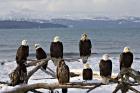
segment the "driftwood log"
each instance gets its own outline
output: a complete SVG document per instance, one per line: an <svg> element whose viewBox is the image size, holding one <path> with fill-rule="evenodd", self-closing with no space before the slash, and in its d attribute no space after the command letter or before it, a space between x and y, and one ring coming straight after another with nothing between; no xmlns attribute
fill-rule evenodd
<svg viewBox="0 0 140 93"><path fill-rule="evenodd" d="M32 62L26 64L27 67L34 66L35 66L30 72L29 70L27 77L25 81L28 82L29 78L39 69L40 69L47 74L53 76L51 77L56 78L56 74L55 73L51 68L47 67L45 68L48 70L43 70L45 69L41 68L44 64L50 60L50 58L46 58L48 59L37 60L33 60ZM79 74L76 74L72 72L70 72L70 76L72 77L79 76Z"/></svg>
<svg viewBox="0 0 140 93"><path fill-rule="evenodd" d="M41 68L44 64L50 60L50 58L46 58L48 59L36 60L28 60L32 62L27 63L26 66L26 67L35 66L32 70L27 73L27 78L26 76L25 82L28 83L28 81L33 74L39 69L40 69L49 75L50 75L54 78L56 78L55 73L55 72L48 67L46 69L50 71L45 71ZM0 81L0 85L1 84L11 85L9 82Z"/></svg>
<svg viewBox="0 0 140 93"><path fill-rule="evenodd" d="M45 59L34 61L31 62L26 65L28 68L28 66L32 66L36 65L32 70L28 72L27 77L25 80L26 84L27 83L30 77L39 69L47 62L51 59L50 58L46 58L48 59ZM50 73L49 71L47 72L46 70L47 73L53 77L56 77L55 73L52 72L52 69ZM50 68L49 67L45 68L50 70Z"/></svg>
<svg viewBox="0 0 140 93"><path fill-rule="evenodd" d="M39 83L27 85L23 85L19 87L17 87L13 90L7 91L2 93L23 93L36 89L40 89L40 88L52 90L56 89L65 88L73 88L88 89L93 89L100 86L102 84L100 83L84 83L78 82L80 83L77 82L73 82L75 83L70 83L63 85L61 85L57 83L50 84L44 83Z"/></svg>
<svg viewBox="0 0 140 93"><path fill-rule="evenodd" d="M130 90L134 92L135 93L140 93L140 91L135 89L136 88L134 88L131 86L140 85L140 73L139 72L134 70L135 69L129 68L123 68L120 72L118 76L118 80L120 77L120 82L119 80L117 87L116 85L116 89L112 92L115 93L117 93L117 91L121 90L122 93L126 93ZM126 81L125 77L123 76L127 76L126 75L134 79L137 84L133 83L132 85L130 81Z"/></svg>
<svg viewBox="0 0 140 93"><path fill-rule="evenodd" d="M94 83L78 82L71 82L63 85L61 85L57 83L47 84L49 83L44 83L28 84L30 85L26 84L22 85L18 87L16 87L12 90L8 91L8 90L2 93L23 93L37 89L44 88L42 89L47 89L51 90L51 93L53 93L54 88L55 89L66 88L75 88L86 89L90 89L87 92L87 93L92 91L94 89L101 86L102 85L104 84L100 83ZM121 80L121 81L114 79L111 80L115 83L119 83L118 84L116 88L113 92L114 93L118 92L117 91L121 90L122 93L126 93L129 90L131 90L135 92L136 93L140 93L140 91L137 90L132 87L133 86L135 86L140 85L140 74L139 72L134 70L134 69L129 68L129 69L124 68L124 69L121 70L118 76ZM44 64L50 60L50 58L48 58L46 59L34 61L31 62L26 64L27 67L32 66L36 66L30 71L29 71L27 76L25 80L26 83L28 83L28 81L33 74L39 69L41 69L41 68ZM133 79L137 82L132 84L130 83L125 81L123 76L126 75L127 75L133 78ZM47 72L45 72L53 77L56 78L55 75L54 71L53 71L48 67L46 68L50 71ZM72 74L74 74L73 72Z"/></svg>

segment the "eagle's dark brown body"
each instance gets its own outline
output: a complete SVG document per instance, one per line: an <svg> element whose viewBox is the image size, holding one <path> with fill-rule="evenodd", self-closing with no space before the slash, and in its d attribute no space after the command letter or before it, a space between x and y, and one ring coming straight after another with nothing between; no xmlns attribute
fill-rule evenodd
<svg viewBox="0 0 140 93"><path fill-rule="evenodd" d="M59 84L64 84L69 82L70 80L70 74L69 67L65 64L64 60L61 60L58 65L57 68L57 77ZM62 89L62 93L67 93L67 89Z"/></svg>
<svg viewBox="0 0 140 93"><path fill-rule="evenodd" d="M100 72L100 76L105 76L103 77L111 76L112 72L112 61L110 60L105 60L101 59L99 65Z"/></svg>
<svg viewBox="0 0 140 93"><path fill-rule="evenodd" d="M79 45L80 56L90 56L91 54L91 46L92 48L91 42L88 38L87 40L80 40Z"/></svg>
<svg viewBox="0 0 140 93"><path fill-rule="evenodd" d="M50 48L50 53L51 57L58 58L63 58L63 46L62 42L58 41L60 42L52 42Z"/></svg>
<svg viewBox="0 0 140 93"><path fill-rule="evenodd" d="M29 46L27 46L21 45L18 49L16 55L16 60L17 64L22 64L27 61L27 57L29 56Z"/></svg>
<svg viewBox="0 0 140 93"><path fill-rule="evenodd" d="M37 60L39 60L47 58L47 55L44 50L40 47L41 48L36 49L36 56ZM42 66L45 70L48 64L47 62L44 66Z"/></svg>
<svg viewBox="0 0 140 93"><path fill-rule="evenodd" d="M120 54L120 71L122 67L128 68L131 67L131 66L133 62L133 54L130 52L124 53L124 52Z"/></svg>

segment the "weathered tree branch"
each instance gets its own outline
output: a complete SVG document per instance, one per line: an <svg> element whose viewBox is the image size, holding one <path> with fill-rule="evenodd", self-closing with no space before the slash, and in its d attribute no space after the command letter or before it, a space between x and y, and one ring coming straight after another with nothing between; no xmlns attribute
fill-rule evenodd
<svg viewBox="0 0 140 93"><path fill-rule="evenodd" d="M138 73L138 71L133 70L135 69L129 68L122 68L122 69L119 74L118 77L119 78L122 80L118 82L120 83L116 86L116 89L112 92L115 93L120 90L123 92L121 93L126 93L130 88L130 90L135 92L136 93L140 93L140 91L137 90L130 86L132 86L136 84L131 84L125 80L123 76L125 75L126 77L126 75L133 78L139 85L140 83L140 73Z"/></svg>
<svg viewBox="0 0 140 93"><path fill-rule="evenodd" d="M121 78L125 75L129 75L127 76L131 77L140 84L140 75L137 70L136 72L134 69L130 68L122 68L122 70L120 72L118 77Z"/></svg>
<svg viewBox="0 0 140 93"><path fill-rule="evenodd" d="M130 86L128 86L129 89L135 93L140 93L140 91L139 91L134 88Z"/></svg>
<svg viewBox="0 0 140 93"><path fill-rule="evenodd" d="M10 85L10 83L8 82L0 81L0 84Z"/></svg>
<svg viewBox="0 0 140 93"><path fill-rule="evenodd" d="M23 85L19 87L15 87L14 90L12 90L8 91L8 90L2 93L25 93L25 92L33 90L42 88L52 90L62 88L74 88L89 89L87 92L89 92L98 87L102 85L101 83L94 83L74 82L70 82L72 83L68 83L64 85L60 85L57 83L49 84L45 83L41 83L26 85L28 84L24 85ZM118 84L116 88L113 92L114 93L115 93L119 90L123 91L122 92L122 93L126 93L129 89L132 91L137 92L135 93L140 93L140 91L139 91L132 87L130 86L134 86L137 85L137 84L129 84L129 83L124 81L123 76L123 75L127 75L126 74L133 78L137 83L138 81L138 85L140 84L140 73L136 71L135 70L130 68L128 69L127 70L126 68L121 70L118 77L122 79L121 81L115 80L112 79L112 81L116 83L118 82ZM35 67L30 71L29 71L27 76L25 80L26 82L27 83L30 77L39 69L51 59L50 58L39 60L33 61L31 62L26 64L27 67L32 66L37 66ZM42 69L45 73L49 74L53 77L55 77L55 75L54 71L49 68L49 67L46 68L50 71L47 71ZM72 73L70 74L74 75L76 74Z"/></svg>
<svg viewBox="0 0 140 93"><path fill-rule="evenodd" d="M2 92L5 93L22 93L30 91L36 89L40 89L40 88L52 90L56 89L65 88L75 88L86 89L97 88L95 87L99 85L99 82L98 84L96 83L78 83L78 81L76 85L76 83L70 83L63 85L61 85L57 83L50 84L44 83L40 83L27 85L23 85L19 87L16 87L15 89L8 91Z"/></svg>
<svg viewBox="0 0 140 93"><path fill-rule="evenodd" d="M35 65L41 62L42 61L46 61L44 60L48 61L52 59L49 57L48 58L39 60L35 60L29 59L27 60L32 62L27 63L26 66L26 67L35 66L37 66Z"/></svg>
<svg viewBox="0 0 140 93"><path fill-rule="evenodd" d="M41 70L47 74L52 76L53 78L57 78L56 77L55 73L53 73L50 71L44 70L46 69L41 68Z"/></svg>
<svg viewBox="0 0 140 93"><path fill-rule="evenodd" d="M30 60L31 62L26 64L27 67L29 67L29 66L36 66L35 68L33 68L33 70L30 71L30 72L29 71L26 79L26 83L27 81L33 75L34 72L36 72L39 69L41 68L42 71L52 76L53 78L56 78L56 75L55 72L51 69L49 67L46 68L48 71L45 70L41 68L45 63L48 62L51 58L48 57L47 59L41 59L41 60ZM70 72L70 75L71 77L79 76L78 74L75 74L76 73ZM38 64L38 65L37 64ZM36 65L37 65L37 66Z"/></svg>
<svg viewBox="0 0 140 93"><path fill-rule="evenodd" d="M28 74L25 80L25 82L27 83L29 79L38 69L40 69L44 64L49 61L49 58L45 59L39 61L37 60L37 61L34 61L37 64L38 63L38 65L30 71L28 72ZM42 61L40 62L40 61ZM39 62L39 63L38 62Z"/></svg>
<svg viewBox="0 0 140 93"><path fill-rule="evenodd" d="M94 87L88 90L87 93L91 92L92 90L96 88L101 86L102 85L104 84L100 83L98 84Z"/></svg>

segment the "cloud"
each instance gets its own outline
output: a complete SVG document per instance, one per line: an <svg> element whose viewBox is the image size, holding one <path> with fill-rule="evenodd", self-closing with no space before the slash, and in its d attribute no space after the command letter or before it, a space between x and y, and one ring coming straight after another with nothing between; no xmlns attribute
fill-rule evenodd
<svg viewBox="0 0 140 93"><path fill-rule="evenodd" d="M140 16L140 11L139 13L140 5L140 1L138 0L0 0L0 17L4 18L11 17L27 17L38 18L42 18L46 19L50 17L70 17L68 16L77 17L83 17L102 16L114 16L118 17L123 16Z"/></svg>

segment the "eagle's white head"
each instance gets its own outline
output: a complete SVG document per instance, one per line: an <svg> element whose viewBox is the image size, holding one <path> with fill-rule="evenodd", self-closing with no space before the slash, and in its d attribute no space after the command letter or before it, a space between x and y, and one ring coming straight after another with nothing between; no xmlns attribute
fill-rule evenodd
<svg viewBox="0 0 140 93"><path fill-rule="evenodd" d="M84 32L81 36L81 40L87 40L88 39L88 35L85 33Z"/></svg>
<svg viewBox="0 0 140 93"><path fill-rule="evenodd" d="M27 40L22 40L21 46L22 45L27 46L28 44L27 45Z"/></svg>
<svg viewBox="0 0 140 93"><path fill-rule="evenodd" d="M90 68L90 65L87 63L84 64L84 69Z"/></svg>
<svg viewBox="0 0 140 93"><path fill-rule="evenodd" d="M36 49L40 48L40 44L35 44L35 49Z"/></svg>
<svg viewBox="0 0 140 93"><path fill-rule="evenodd" d="M53 42L59 42L60 40L59 36L55 36L53 40Z"/></svg>
<svg viewBox="0 0 140 93"><path fill-rule="evenodd" d="M109 55L108 54L104 54L102 57L102 59L106 61L107 60L109 60Z"/></svg>
<svg viewBox="0 0 140 93"><path fill-rule="evenodd" d="M125 53L130 52L130 48L126 47L125 46L123 52Z"/></svg>

